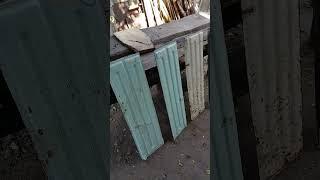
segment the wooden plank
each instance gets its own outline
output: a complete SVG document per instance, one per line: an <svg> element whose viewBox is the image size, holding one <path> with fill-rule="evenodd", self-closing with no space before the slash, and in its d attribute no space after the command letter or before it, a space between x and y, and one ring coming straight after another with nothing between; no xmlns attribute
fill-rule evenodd
<svg viewBox="0 0 320 180"><path fill-rule="evenodd" d="M150 39L145 33L140 30L135 28L135 29L126 30L118 32L115 32L114 34L120 41L131 49L132 49L136 52L143 52L145 51L154 49L154 46Z"/></svg>
<svg viewBox="0 0 320 180"><path fill-rule="evenodd" d="M183 7L182 2L179 0L177 0L176 3L175 3L180 14L182 14L182 18L183 17L187 16L187 11L186 13Z"/></svg>
<svg viewBox="0 0 320 180"><path fill-rule="evenodd" d="M209 28L209 26L210 20L200 15L192 15L181 19L152 28L141 29L151 38L151 39L154 44L158 44L167 42L180 36L181 36L199 31L204 29Z"/></svg>
<svg viewBox="0 0 320 180"><path fill-rule="evenodd" d="M152 0L153 2L153 9L156 22L156 23L158 26L163 24L164 22L161 20L160 15L159 9L158 0Z"/></svg>
<svg viewBox="0 0 320 180"><path fill-rule="evenodd" d="M118 58L120 58L127 55L131 53L134 53L134 51L129 49L129 48L124 45L114 36L114 35L110 37L110 56L112 60L114 60Z"/></svg>
<svg viewBox="0 0 320 180"><path fill-rule="evenodd" d="M144 29L140 29L148 35L155 46L164 43L168 42L172 40L180 37L186 35L200 31L207 31L209 27L210 20L200 15L191 15L176 21L174 21L158 26ZM134 52L128 48L123 45L119 40L118 41L114 35L110 39L110 53L111 61L127 55ZM178 48L180 47L179 42L177 42ZM205 33L204 38L206 39Z"/></svg>
<svg viewBox="0 0 320 180"><path fill-rule="evenodd" d="M148 70L156 66L155 59L152 51L141 55L141 60L145 70ZM180 58L184 56L185 50L184 51L185 43L185 37L187 36L182 36L172 40L173 41L177 42L179 61L183 60L183 57L182 59ZM201 31L199 32L203 32L204 36L203 37L203 46L206 46L208 43L208 29L204 30L206 31ZM159 48L165 45L166 44L158 44L160 45L156 45L155 48Z"/></svg>
<svg viewBox="0 0 320 180"><path fill-rule="evenodd" d="M143 0L144 8L146 13L148 25L149 27L153 27L156 26L156 23L154 19L154 16L150 0Z"/></svg>
<svg viewBox="0 0 320 180"><path fill-rule="evenodd" d="M159 0L159 4L160 8L159 6L160 10L162 19L166 22L170 22L171 21L171 17L169 12L163 1L164 0Z"/></svg>

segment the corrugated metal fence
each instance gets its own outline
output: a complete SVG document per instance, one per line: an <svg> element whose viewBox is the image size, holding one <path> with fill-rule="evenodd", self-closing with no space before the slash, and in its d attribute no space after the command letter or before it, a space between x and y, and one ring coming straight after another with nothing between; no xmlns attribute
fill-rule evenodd
<svg viewBox="0 0 320 180"><path fill-rule="evenodd" d="M107 46L105 39L107 35L104 14L101 4L95 0L77 0L73 1L55 0L11 0L0 6L0 55L1 69L10 90L17 105L23 120L31 135L40 159L45 162L48 169L48 179L54 179L82 180L86 179L104 180L108 178L108 145L107 124L105 112L108 107L106 82L109 75L104 72L107 66L105 58ZM23 180L27 177L19 177Z"/></svg>
<svg viewBox="0 0 320 180"><path fill-rule="evenodd" d="M300 47L299 37L300 33L299 24L299 0L281 0L277 1L263 0L258 1L248 0L242 0L243 18L243 22L246 51L247 71L250 91L252 114L256 137L258 142L257 149L260 173L261 179L265 179L270 176L278 172L284 165L288 161L295 159L297 155L302 149L302 104L299 49Z"/></svg>

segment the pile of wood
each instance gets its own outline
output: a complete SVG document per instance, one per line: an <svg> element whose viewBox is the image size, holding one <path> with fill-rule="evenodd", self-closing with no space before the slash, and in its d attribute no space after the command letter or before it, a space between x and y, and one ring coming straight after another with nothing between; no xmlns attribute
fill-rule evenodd
<svg viewBox="0 0 320 180"><path fill-rule="evenodd" d="M176 20L195 13L194 5L194 1L192 0L159 0L161 5L162 4L163 4L160 8L161 17L166 21L164 22L169 22L172 20ZM153 0L149 0L151 1Z"/></svg>
<svg viewBox="0 0 320 180"><path fill-rule="evenodd" d="M163 23L167 23L173 20L177 20L184 17L195 13L194 0L111 0L110 4L111 10L111 19L112 31L115 32L125 30L125 29L136 28L142 29L143 28L152 27L163 24Z"/></svg>

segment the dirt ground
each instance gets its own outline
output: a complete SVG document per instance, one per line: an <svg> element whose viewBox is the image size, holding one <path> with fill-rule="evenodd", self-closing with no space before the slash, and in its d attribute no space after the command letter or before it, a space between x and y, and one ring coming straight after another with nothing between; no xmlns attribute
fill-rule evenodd
<svg viewBox="0 0 320 180"><path fill-rule="evenodd" d="M46 180L46 174L42 166L41 161L37 158L37 154L35 150L29 134L26 129L12 134L0 139L0 179L3 180Z"/></svg>
<svg viewBox="0 0 320 180"><path fill-rule="evenodd" d="M112 165L111 172L111 180L123 179L142 180L147 180L151 179L158 180L166 179L171 180L206 179L210 179L209 163L210 165L210 154L209 150L210 146L209 141L209 137L210 133L209 128L209 111L207 110L200 115L200 117L192 122L188 126L177 139L175 142L171 141L166 141L164 145L162 146L145 161L141 160L135 152L134 161L126 164L118 162Z"/></svg>
<svg viewBox="0 0 320 180"><path fill-rule="evenodd" d="M116 104L111 106L110 126L111 134L111 167L110 171L112 180L125 179L139 180L160 179L176 180L183 179L187 180L190 179L209 179L210 175L210 151L210 143L209 139L210 131L208 101L205 102L207 109L196 119L188 123L187 127L178 137L175 142L173 141L166 111L164 100L159 90L160 87L154 86L152 90L153 99L155 104L165 144L162 146L145 161L141 160L130 132L127 126L120 109ZM46 180L47 176L42 166L42 162L38 159L31 138L26 130L24 129L0 139L0 179L11 180ZM205 93L207 101L208 99L208 88L206 79ZM186 86L186 82L182 83ZM185 102L188 101L186 97ZM186 105L188 109L188 103Z"/></svg>

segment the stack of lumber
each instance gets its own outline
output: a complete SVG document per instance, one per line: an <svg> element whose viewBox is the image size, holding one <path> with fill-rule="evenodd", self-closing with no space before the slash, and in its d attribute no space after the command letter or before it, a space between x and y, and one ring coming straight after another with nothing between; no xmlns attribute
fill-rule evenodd
<svg viewBox="0 0 320 180"><path fill-rule="evenodd" d="M194 4L194 0L110 0L114 2L110 4L112 14L112 18L114 21L112 24L114 32L121 31L126 29L137 28L142 29L144 28L157 26L171 21L180 19L184 17L195 13Z"/></svg>
<svg viewBox="0 0 320 180"><path fill-rule="evenodd" d="M169 22L172 20L177 20L184 17L189 15L194 14L195 10L194 9L194 4L193 0L159 0L161 5L162 4L165 6L161 6L160 9L161 14L165 22Z"/></svg>
<svg viewBox="0 0 320 180"><path fill-rule="evenodd" d="M147 28L148 26L144 12L142 11L141 4L139 0L112 0L110 1L115 1L117 2L110 3L110 12L111 18L115 21L111 22L112 27L113 25L114 32L120 31L133 28L139 28L139 29L143 28Z"/></svg>
<svg viewBox="0 0 320 180"><path fill-rule="evenodd" d="M177 20L184 17L195 13L193 0L142 0L144 5L144 10L145 10L148 23L149 27L151 27L157 25L161 25L161 24L169 22L173 20Z"/></svg>

